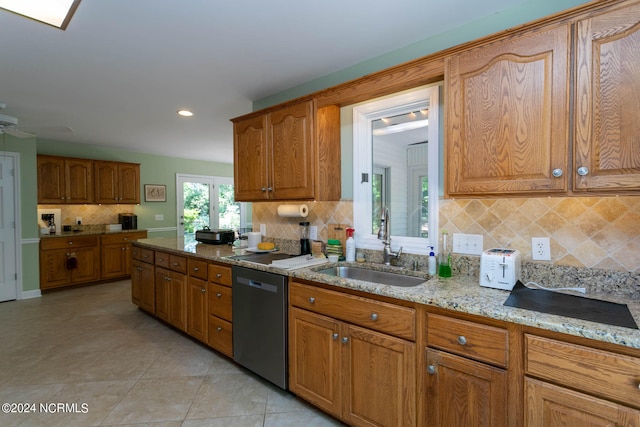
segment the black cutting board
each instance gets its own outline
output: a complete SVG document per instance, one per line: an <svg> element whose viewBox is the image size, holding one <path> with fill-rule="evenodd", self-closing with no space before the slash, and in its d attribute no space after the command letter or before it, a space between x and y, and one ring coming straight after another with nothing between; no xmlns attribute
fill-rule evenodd
<svg viewBox="0 0 640 427"><path fill-rule="evenodd" d="M517 281L504 305L519 308L540 312L596 322L616 326L638 329L637 325L627 306L627 305L592 299L550 291L527 288L521 281Z"/></svg>

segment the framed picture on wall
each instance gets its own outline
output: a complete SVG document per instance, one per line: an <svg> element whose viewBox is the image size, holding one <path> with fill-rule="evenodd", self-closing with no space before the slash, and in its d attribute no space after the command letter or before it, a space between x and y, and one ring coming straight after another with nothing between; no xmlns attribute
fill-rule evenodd
<svg viewBox="0 0 640 427"><path fill-rule="evenodd" d="M157 185L145 184L144 186L145 202L166 202L166 185Z"/></svg>

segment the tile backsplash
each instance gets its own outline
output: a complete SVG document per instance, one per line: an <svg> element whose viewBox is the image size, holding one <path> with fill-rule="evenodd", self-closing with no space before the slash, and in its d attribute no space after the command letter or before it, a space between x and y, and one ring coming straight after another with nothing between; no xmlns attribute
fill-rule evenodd
<svg viewBox="0 0 640 427"><path fill-rule="evenodd" d="M531 237L549 237L551 244L551 264L640 273L640 196L621 196L617 197L557 197L535 198L465 199L444 199L440 201L439 223L441 229L447 229L451 233L481 234L484 238L484 248L507 247L520 250L525 261L531 260ZM259 223L267 226L267 238L298 239L300 218L282 218L277 215L278 202L262 202L253 204L253 223L255 229L259 229ZM353 201L346 200L338 202L309 202L309 215L305 220L318 227L318 238L327 241L327 225L333 223L353 224Z"/></svg>
<svg viewBox="0 0 640 427"><path fill-rule="evenodd" d="M60 209L61 213L62 225L72 225L76 223L76 217L82 217L82 224L118 224L118 213L134 213L134 205L104 205L38 205L38 209Z"/></svg>

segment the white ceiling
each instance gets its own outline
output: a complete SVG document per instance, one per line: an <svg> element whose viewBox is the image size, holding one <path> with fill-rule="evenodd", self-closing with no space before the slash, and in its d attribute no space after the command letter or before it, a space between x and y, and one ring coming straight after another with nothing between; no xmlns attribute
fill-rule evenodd
<svg viewBox="0 0 640 427"><path fill-rule="evenodd" d="M399 0L394 2L375 0L326 0L315 2L300 0L244 0L222 1L200 0L82 0L66 32L0 10L0 101L8 105L2 113L18 117L20 129L35 132L40 139L67 141L169 156L232 163L232 125L229 119L250 112L253 101L340 70L521 3L526 0ZM191 108L196 116L186 119L177 117L178 108ZM74 132L65 132L63 127L71 127Z"/></svg>

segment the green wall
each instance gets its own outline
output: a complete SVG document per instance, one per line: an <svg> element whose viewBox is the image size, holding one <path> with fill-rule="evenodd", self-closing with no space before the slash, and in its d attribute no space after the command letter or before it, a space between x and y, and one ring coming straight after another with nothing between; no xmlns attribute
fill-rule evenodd
<svg viewBox="0 0 640 427"><path fill-rule="evenodd" d="M491 15L483 17L464 25L377 57L372 58L337 72L330 74L258 100L253 103L254 111L334 86L406 62L511 28L590 2L582 0L528 0L521 4ZM435 17L431 18L427 16L424 21L427 27L431 19L439 19Z"/></svg>

